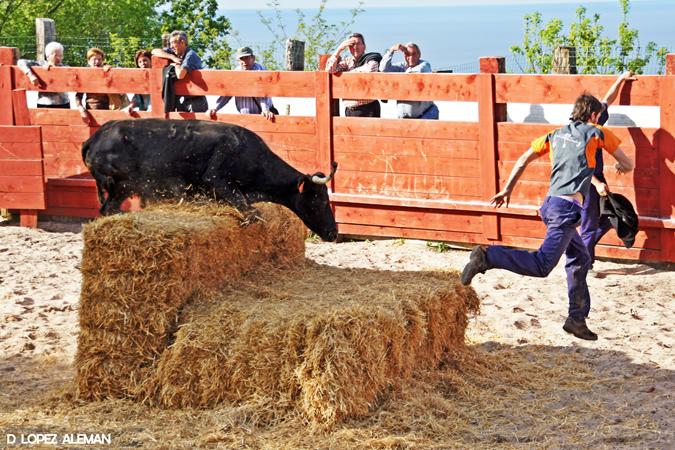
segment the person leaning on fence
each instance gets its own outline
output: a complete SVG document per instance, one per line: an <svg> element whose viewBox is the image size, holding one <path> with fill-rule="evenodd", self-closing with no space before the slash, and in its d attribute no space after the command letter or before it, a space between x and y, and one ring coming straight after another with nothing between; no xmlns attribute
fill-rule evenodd
<svg viewBox="0 0 675 450"><path fill-rule="evenodd" d="M186 32L178 30L174 30L169 37L169 47L165 49L153 49L151 53L155 56L169 60L175 68L177 79L184 79L192 70L203 70L203 65L202 60L196 52L188 46L188 38ZM181 103L176 95L175 110L185 112L206 112L208 108L208 104L205 96L183 96Z"/></svg>
<svg viewBox="0 0 675 450"><path fill-rule="evenodd" d="M237 111L242 114L260 114L268 120L273 121L275 116L278 112L274 106L271 98L267 97L235 97L235 103ZM237 51L235 55L240 65L234 70L268 70L263 66L256 62L256 57L250 47L240 47ZM208 111L210 116L215 118L217 112L225 106L232 98L232 96L221 96L217 99L215 108Z"/></svg>
<svg viewBox="0 0 675 450"><path fill-rule="evenodd" d="M634 168L634 162L619 148L620 140L610 131L596 124L604 109L600 101L591 95L584 93L576 100L570 124L547 134L533 141L530 148L518 159L503 189L489 200L497 207L508 206L511 194L519 178L529 163L548 152L552 166L549 191L540 210L541 218L547 228L546 236L539 249L533 252L508 248L503 246L475 247L461 275L461 283L468 286L476 274L492 269L503 269L523 275L545 278L557 264L563 253L565 253L569 306L568 316L562 329L580 339L597 340L597 335L587 328L586 322L590 309L590 296L586 279L591 260L588 251L576 229L580 222L584 198L588 196L589 188L596 163L596 148L604 149L616 159L616 171L625 174Z"/></svg>
<svg viewBox="0 0 675 450"><path fill-rule="evenodd" d="M110 100L107 93L86 93L78 92L75 96L75 105L78 110L83 121L88 124L92 124L92 119L87 110L107 110L110 106ZM101 49L93 47L89 49L86 54L87 63L90 68L101 68L106 72L110 70L110 66L104 64L105 55Z"/></svg>
<svg viewBox="0 0 675 450"><path fill-rule="evenodd" d="M29 80L34 86L39 87L43 84L32 69L32 67L42 67L48 70L51 67L67 67L62 64L64 49L63 45L57 42L50 42L45 47L45 61L38 61L23 59L19 59L17 63L18 68L27 76ZM37 108L55 108L70 109L70 99L68 93L42 92L38 92L37 103Z"/></svg>
<svg viewBox="0 0 675 450"><path fill-rule="evenodd" d="M366 45L363 35L359 33L353 33L344 41L340 45L334 53L328 58L325 70L332 73L339 72L378 72L380 63L382 56L377 52L365 53ZM345 115L359 117L380 117L381 111L379 100L368 100L346 99L343 102L345 106ZM351 55L344 58L340 57L347 48Z"/></svg>
<svg viewBox="0 0 675 450"><path fill-rule="evenodd" d="M133 95L132 99L128 106L122 109L124 111L130 113L135 110L144 111L148 111L150 104L150 94L137 94L139 93ZM135 63L137 68L148 69L152 67L151 52L147 50L138 50L135 55Z"/></svg>
<svg viewBox="0 0 675 450"><path fill-rule="evenodd" d="M603 171L604 167L602 151L599 148L596 152L596 163L590 188L589 193L585 198L581 215L581 222L580 233L582 240L588 251L590 258L590 272L597 275L593 270L593 266L595 259L595 247L602 237L612 228L612 224L607 216L601 216L600 211L600 197L606 197L609 191ZM612 103L617 97L619 87L626 81L635 79L631 71L626 71L619 76L608 90L602 100L603 110L598 120L598 124L604 126L609 117L608 110L608 105Z"/></svg>
<svg viewBox="0 0 675 450"><path fill-rule="evenodd" d="M396 44L386 51L379 66L380 72L428 73L432 72L430 63L421 59L421 52L417 44L411 42L407 44ZM399 101L397 103L398 118L408 118L431 119L437 120L439 117L439 110L435 103L431 101ZM404 56L404 61L393 64L392 62L393 56L396 51L401 51Z"/></svg>

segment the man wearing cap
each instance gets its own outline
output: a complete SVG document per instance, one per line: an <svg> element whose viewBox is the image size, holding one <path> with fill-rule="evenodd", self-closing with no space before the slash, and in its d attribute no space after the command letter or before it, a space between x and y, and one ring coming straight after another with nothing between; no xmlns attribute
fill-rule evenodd
<svg viewBox="0 0 675 450"><path fill-rule="evenodd" d="M183 79L193 70L203 70L203 65L201 59L194 50L188 47L188 38L186 32L178 30L174 30L169 37L169 48L163 49L153 49L151 53L154 56L170 60L175 69L176 79ZM208 108L208 104L205 96L183 96L182 103L175 101L176 111L191 112L205 112Z"/></svg>
<svg viewBox="0 0 675 450"><path fill-rule="evenodd" d="M273 121L275 116L275 109L270 97L235 97L235 105L239 113L244 114L260 114L268 120ZM245 46L238 49L235 55L240 65L234 70L267 70L265 67L255 61L255 55L250 47ZM220 96L216 102L216 107L209 111L211 117L215 118L217 112L221 109L231 100L232 96Z"/></svg>

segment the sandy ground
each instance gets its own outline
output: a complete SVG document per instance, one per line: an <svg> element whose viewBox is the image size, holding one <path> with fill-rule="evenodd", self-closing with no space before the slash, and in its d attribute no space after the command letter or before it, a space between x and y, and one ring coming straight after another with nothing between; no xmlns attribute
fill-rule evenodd
<svg viewBox="0 0 675 450"><path fill-rule="evenodd" d="M465 431L449 432L454 442L439 442L427 428L400 430L373 429L373 423L349 424L352 439L347 441L345 427L330 436L304 438L281 445L270 436L282 434L277 428L243 435L237 444L217 437L204 440L204 435L213 436L213 430L192 424L195 414L180 417L186 430L174 445L158 444L157 436L166 431L166 424L140 425L141 410L133 410L125 422L97 422L115 430L124 447L185 448L200 446L267 448L302 446L332 448L364 446L381 448L518 447L675 448L675 308L675 273L671 266L597 261L598 277L588 278L593 302L589 326L601 336L597 342L581 341L565 333L561 327L566 315L566 284L562 262L547 279L524 278L498 269L476 277L472 283L481 300L481 314L472 319L467 334L469 346L487 358L508 359L516 374L521 370L532 382L527 390L488 382L478 387L494 394L517 395L518 404L488 404L470 396L453 404L453 412L465 419ZM72 379L72 365L78 332L77 315L81 278L78 268L82 249L81 224L44 222L36 230L0 222L0 449L7 445L5 434L36 430L48 433L53 423L44 419L56 410L63 418L57 427L60 432L77 432L77 416L104 414L115 402L88 410L92 406L55 406L42 403L49 392ZM469 255L466 250L430 246L426 242L406 240L384 240L376 241L332 243L308 243L307 256L323 264L386 270L422 270L436 268L461 270ZM569 380L562 384L554 375L565 368ZM397 410L397 405L384 406L383 411ZM414 383L424 383L424 376Z"/></svg>

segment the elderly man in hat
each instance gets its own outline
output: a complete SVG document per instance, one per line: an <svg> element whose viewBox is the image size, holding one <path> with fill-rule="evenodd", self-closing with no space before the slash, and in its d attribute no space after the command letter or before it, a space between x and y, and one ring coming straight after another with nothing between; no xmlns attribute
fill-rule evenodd
<svg viewBox="0 0 675 450"><path fill-rule="evenodd" d="M270 97L235 97L235 104L239 113L244 114L260 114L268 120L273 121L277 112ZM240 47L237 51L235 55L240 65L234 70L267 70L264 66L256 62L254 53L250 47ZM216 102L216 107L209 111L210 115L215 118L217 112L225 106L232 98L232 96L220 96Z"/></svg>

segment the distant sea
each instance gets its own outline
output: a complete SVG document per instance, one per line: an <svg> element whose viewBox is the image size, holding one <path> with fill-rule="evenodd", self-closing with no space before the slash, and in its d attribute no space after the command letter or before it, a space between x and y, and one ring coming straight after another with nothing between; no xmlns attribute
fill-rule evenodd
<svg viewBox="0 0 675 450"><path fill-rule="evenodd" d="M415 42L422 48L422 58L428 60L435 69L452 69L456 72L474 72L478 70L478 58L482 56L507 56L507 70L519 71L509 50L512 45L523 45L524 15L537 11L542 13L544 23L554 18L562 18L566 31L575 18L575 12L578 5L587 6L587 18L599 13L604 30L603 35L618 38L618 25L622 19L618 0L588 3L581 1L577 4L533 4L387 8L369 8L365 0L365 12L359 14L350 30L361 32L365 36L368 51L383 51L395 43ZM639 42L643 48L650 40L675 52L675 0L633 0L629 18L630 27L639 30ZM221 9L220 13L229 18L235 34L230 38L230 45L234 48L245 45L257 48L273 41L273 37L260 21L256 10L233 10ZM351 18L349 9L328 9L323 13L328 22L338 24ZM298 21L295 9L283 10L282 16L290 38L294 32ZM316 10L303 10L308 20ZM272 17L274 10L261 10L268 17ZM657 69L653 61L647 68L647 72Z"/></svg>

